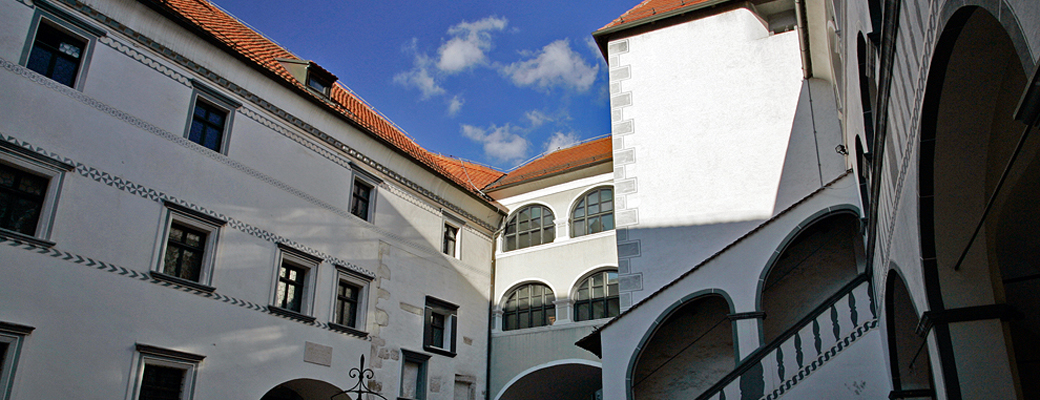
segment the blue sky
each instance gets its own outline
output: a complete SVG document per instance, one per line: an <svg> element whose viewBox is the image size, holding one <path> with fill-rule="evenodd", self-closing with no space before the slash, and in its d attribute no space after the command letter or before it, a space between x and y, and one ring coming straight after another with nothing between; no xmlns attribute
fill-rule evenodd
<svg viewBox="0 0 1040 400"><path fill-rule="evenodd" d="M591 40L591 33L638 4L640 0L512 1L355 1L213 0L220 6L302 58L313 60L338 76L343 83L404 130L421 145L430 150L507 170L547 150L610 133L605 64Z"/></svg>

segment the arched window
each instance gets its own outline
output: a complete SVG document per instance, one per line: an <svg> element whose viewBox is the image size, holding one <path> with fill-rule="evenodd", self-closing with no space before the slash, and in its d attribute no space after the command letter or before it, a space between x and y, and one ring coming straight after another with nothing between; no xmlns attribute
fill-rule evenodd
<svg viewBox="0 0 1040 400"><path fill-rule="evenodd" d="M521 209L510 218L506 226L505 235L505 251L515 250L552 242L555 237L554 215L548 208L540 205L533 205Z"/></svg>
<svg viewBox="0 0 1040 400"><path fill-rule="evenodd" d="M509 295L503 312L503 330L511 330L542 326L552 324L555 320L554 292L548 286L537 283L523 285L513 290Z"/></svg>
<svg viewBox="0 0 1040 400"><path fill-rule="evenodd" d="M575 304L575 320L580 321L612 317L617 316L620 312L618 286L618 275L616 271L602 271L589 276L578 285L577 294Z"/></svg>
<svg viewBox="0 0 1040 400"><path fill-rule="evenodd" d="M572 213L571 224L571 236L575 237L614 229L613 202L612 188L608 187L591 191L580 200L575 207Z"/></svg>

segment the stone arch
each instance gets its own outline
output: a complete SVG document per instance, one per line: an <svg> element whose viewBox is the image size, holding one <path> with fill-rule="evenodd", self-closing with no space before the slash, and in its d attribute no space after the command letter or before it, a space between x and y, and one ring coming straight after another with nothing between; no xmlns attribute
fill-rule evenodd
<svg viewBox="0 0 1040 400"><path fill-rule="evenodd" d="M1033 69L1033 61L1013 11L995 12L988 7L1007 7L1002 1L986 6L948 7L942 11L947 21L938 40L930 66L921 113L919 176L919 216L923 274L930 311L925 315L935 339L945 394L952 399L981 397L1030 398L1040 396L1040 347L1040 324L1037 320L1040 304L1035 294L1040 288L1040 272L1031 261L1040 256L1035 226L1040 223L1040 184L1040 145L1035 138L1020 142L1027 125L1014 120L1014 110L1026 85L1026 72ZM1013 319L1017 311L1024 311L1025 319Z"/></svg>
<svg viewBox="0 0 1040 400"><path fill-rule="evenodd" d="M629 399L679 398L694 398L734 369L739 357L735 326L728 316L735 311L732 300L726 292L718 289L706 289L690 294L675 302L660 314L652 326L644 335L632 356L627 373L627 395ZM682 384L674 384L677 378Z"/></svg>
<svg viewBox="0 0 1040 400"><path fill-rule="evenodd" d="M590 399L602 386L602 365L596 362L580 359L563 359L542 364L529 368L518 374L505 384L496 396L494 400L537 400L541 399L584 400Z"/></svg>
<svg viewBox="0 0 1040 400"><path fill-rule="evenodd" d="M884 312L886 320L886 332L893 389L901 398L916 397L915 394L934 398L934 382L931 369L931 362L926 338L919 336L916 331L921 313L910 295L909 288L899 269L893 264L886 276L884 306Z"/></svg>
<svg viewBox="0 0 1040 400"><path fill-rule="evenodd" d="M862 242L859 238L859 215L857 207L831 207L818 213L797 226L780 244L760 275L757 293L757 309L765 313L765 317L762 321L762 345L775 340L829 297L853 281L863 271Z"/></svg>
<svg viewBox="0 0 1040 400"><path fill-rule="evenodd" d="M304 378L300 378L284 382L272 388L261 397L260 400L328 400L333 396L343 391L332 384L319 380Z"/></svg>

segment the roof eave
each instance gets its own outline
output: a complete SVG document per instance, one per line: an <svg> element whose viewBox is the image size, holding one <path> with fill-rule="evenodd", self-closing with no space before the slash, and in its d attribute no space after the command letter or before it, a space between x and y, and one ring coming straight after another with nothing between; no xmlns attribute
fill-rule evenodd
<svg viewBox="0 0 1040 400"><path fill-rule="evenodd" d="M578 170L592 167L612 161L612 157L606 157L589 163L560 170L530 178L508 183L501 186L491 187L497 180L488 185L485 190L485 193L491 193L524 184L534 182ZM500 180L508 175L508 174L498 179Z"/></svg>
<svg viewBox="0 0 1040 400"><path fill-rule="evenodd" d="M709 0L709 1L654 15L650 17L642 18L629 22L598 30L592 33L592 35L600 50L602 56L606 59L608 59L606 38L611 35L620 32L644 25L653 23L676 16L722 4L733 0Z"/></svg>
<svg viewBox="0 0 1040 400"><path fill-rule="evenodd" d="M438 176L444 177L447 182L471 197L478 200L491 209L501 214L502 210L490 201L481 197L477 192L460 184L450 177L423 162L398 146L367 128L359 122L347 116L306 89L292 83L276 73L237 51L206 30L181 15L161 0L136 0L191 32L279 84L287 88L313 103L329 111L340 119L399 154L419 165L424 169Z"/></svg>

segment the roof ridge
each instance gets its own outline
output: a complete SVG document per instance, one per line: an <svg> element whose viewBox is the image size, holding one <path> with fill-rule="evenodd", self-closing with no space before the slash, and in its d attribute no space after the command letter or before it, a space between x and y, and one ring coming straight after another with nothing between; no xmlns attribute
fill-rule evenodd
<svg viewBox="0 0 1040 400"><path fill-rule="evenodd" d="M566 150L572 149L579 146L587 144L591 142L603 139L611 136L611 133L606 133L590 138L584 139L569 146L558 148L554 150L547 150L530 158L522 163L506 171L506 173L511 173L540 159L556 152Z"/></svg>

